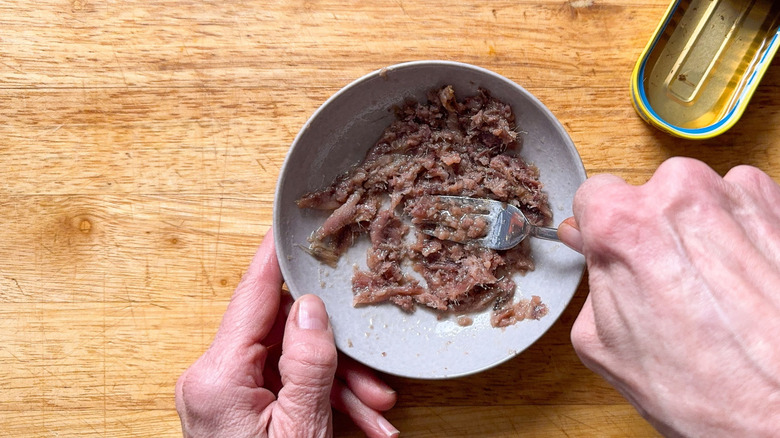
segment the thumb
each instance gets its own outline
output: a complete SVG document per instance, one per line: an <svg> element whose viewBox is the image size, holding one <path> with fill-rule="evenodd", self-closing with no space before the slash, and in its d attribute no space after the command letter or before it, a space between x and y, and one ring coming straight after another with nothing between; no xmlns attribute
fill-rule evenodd
<svg viewBox="0 0 780 438"><path fill-rule="evenodd" d="M574 217L569 217L562 222L558 227L558 236L561 242L578 252L583 253L583 245L582 236L578 225Z"/></svg>
<svg viewBox="0 0 780 438"><path fill-rule="evenodd" d="M278 412L274 412L273 422L281 421L285 423L275 426L298 426L294 429L281 429L305 431L301 436L332 436L330 394L337 365L337 353L332 332L324 304L316 295L305 295L296 301L290 311L284 334L282 355L279 361L279 370L283 386L278 395L277 404Z"/></svg>

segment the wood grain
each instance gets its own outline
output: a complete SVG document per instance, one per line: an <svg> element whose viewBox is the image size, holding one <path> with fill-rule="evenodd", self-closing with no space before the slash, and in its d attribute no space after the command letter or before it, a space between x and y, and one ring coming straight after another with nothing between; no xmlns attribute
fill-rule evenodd
<svg viewBox="0 0 780 438"><path fill-rule="evenodd" d="M231 293L269 227L276 181L289 145L310 114L336 90L366 73L397 62L421 59L447 59L477 64L512 79L539 97L564 124L579 150L588 173L612 172L634 183L644 182L664 159L676 155L694 156L723 172L738 164L755 164L780 181L780 102L780 70L775 60L742 120L724 136L703 142L689 142L667 136L641 122L631 107L628 84L631 69L666 7L667 0L637 1L500 0L491 2L294 0L290 1L147 1L45 0L34 2L0 1L0 220L0 429L10 437L105 436L116 437L181 436L173 401L174 380L209 345ZM448 381L419 381L386 376L399 393L399 405L387 415L408 437L513 436L656 436L654 431L617 392L580 364L569 343L569 330L588 291L584 281L563 317L540 341L516 359L480 374ZM337 436L362 436L345 417L336 415Z"/></svg>

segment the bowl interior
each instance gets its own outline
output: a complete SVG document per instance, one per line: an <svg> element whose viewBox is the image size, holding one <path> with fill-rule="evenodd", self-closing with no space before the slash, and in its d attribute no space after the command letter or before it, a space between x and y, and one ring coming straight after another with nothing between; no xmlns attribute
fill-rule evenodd
<svg viewBox="0 0 780 438"><path fill-rule="evenodd" d="M360 161L394 118L392 107L400 105L407 99L424 100L428 90L452 84L459 99L476 93L479 87L486 88L497 98L512 105L523 140L522 157L540 168L540 177L549 196L556 224L570 215L573 194L586 177L581 160L567 133L551 113L532 95L509 80L482 68L447 61L427 61L401 64L374 72L350 84L323 104L300 131L289 152L279 179L274 206L274 233L280 265L286 282L294 298L310 292L319 295L325 303L330 316L338 348L355 359L383 372L407 377L426 378L447 378L478 372L507 360L525 349L541 336L556 320L570 301L580 280L584 265L583 258L560 243L541 241L531 242L537 269L523 276L516 276L518 298L539 295L549 308L548 315L537 321L523 321L500 330L491 326L488 311L474 316L471 326L459 326L453 318L438 320L435 314L420 307L411 315L390 304L355 308L352 304L351 280L355 267L365 269L366 239L361 240L343 255L335 269L321 263L306 253L307 237L320 226L329 213L297 208L295 202L302 194L326 186L338 175Z"/></svg>

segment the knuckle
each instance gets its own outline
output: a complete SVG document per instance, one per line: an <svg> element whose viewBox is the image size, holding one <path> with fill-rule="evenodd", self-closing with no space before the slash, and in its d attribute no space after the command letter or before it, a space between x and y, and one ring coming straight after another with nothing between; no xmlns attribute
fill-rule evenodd
<svg viewBox="0 0 780 438"><path fill-rule="evenodd" d="M300 361L310 366L325 369L331 369L335 370L337 359L337 351L334 344L330 342L315 343L300 343L295 345L296 355Z"/></svg>
<svg viewBox="0 0 780 438"><path fill-rule="evenodd" d="M710 192L721 185L721 179L714 170L704 163L696 159L681 157L675 157L667 160L660 166L646 186L654 191L664 193L666 198L672 199L682 197L690 197L692 193Z"/></svg>
<svg viewBox="0 0 780 438"><path fill-rule="evenodd" d="M297 343L291 346L284 352L280 361L280 370L283 374L287 374L289 378L295 379L297 383L302 383L317 380L321 377L323 382L330 382L335 374L337 365L337 351L333 343L324 342L320 343L312 342L306 343Z"/></svg>
<svg viewBox="0 0 780 438"><path fill-rule="evenodd" d="M661 174L665 177L680 179L693 172L698 172L709 168L706 164L696 159L685 157L673 157L664 161L658 168L655 175Z"/></svg>
<svg viewBox="0 0 780 438"><path fill-rule="evenodd" d="M748 165L740 165L731 169L724 178L727 181L738 184L748 189L761 187L768 184L773 185L777 184L765 173L756 167Z"/></svg>
<svg viewBox="0 0 780 438"><path fill-rule="evenodd" d="M762 213L749 219L753 220L764 218L775 221L780 217L780 185L766 173L755 167L747 165L740 165L732 169L723 177L736 204L748 207L749 211L758 211Z"/></svg>
<svg viewBox="0 0 780 438"><path fill-rule="evenodd" d="M726 187L723 179L711 168L703 162L689 158L677 157L665 161L659 168L648 183L642 187L643 195L652 207L652 213L658 221L666 224L679 223L692 223L701 220L722 209L729 202Z"/></svg>

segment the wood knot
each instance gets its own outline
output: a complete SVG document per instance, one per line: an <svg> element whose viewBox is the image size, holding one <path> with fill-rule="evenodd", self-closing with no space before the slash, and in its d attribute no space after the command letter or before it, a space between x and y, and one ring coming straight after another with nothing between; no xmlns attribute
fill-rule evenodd
<svg viewBox="0 0 780 438"><path fill-rule="evenodd" d="M72 0L71 5L72 12L73 11L81 11L85 9L87 5L87 0Z"/></svg>
<svg viewBox="0 0 780 438"><path fill-rule="evenodd" d="M84 214L76 214L64 217L63 218L61 223L63 229L69 233L82 234L89 234L95 230L95 225L90 215Z"/></svg>
<svg viewBox="0 0 780 438"><path fill-rule="evenodd" d="M83 233L87 234L91 232L92 228L92 222L87 219L82 219L78 225L78 229Z"/></svg>

